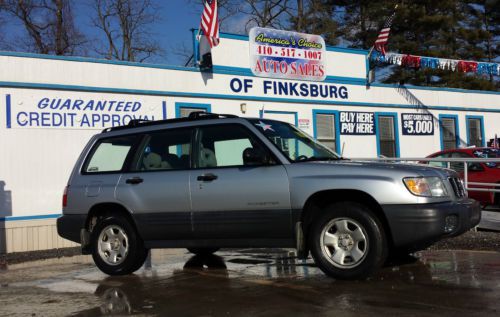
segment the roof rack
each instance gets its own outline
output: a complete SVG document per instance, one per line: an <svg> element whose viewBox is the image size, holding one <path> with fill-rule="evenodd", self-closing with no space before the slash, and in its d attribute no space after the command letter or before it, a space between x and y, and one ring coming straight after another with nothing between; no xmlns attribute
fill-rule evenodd
<svg viewBox="0 0 500 317"><path fill-rule="evenodd" d="M235 118L239 118L237 115L212 113L200 111L190 113L188 117L160 120L133 119L126 125L106 128L102 131L103 133L113 131L133 128L146 126L163 124L167 123L184 122L199 120L210 119Z"/></svg>
<svg viewBox="0 0 500 317"><path fill-rule="evenodd" d="M131 119L127 125L127 126L131 126L134 127L139 125L144 122L151 122L151 120L143 119Z"/></svg>
<svg viewBox="0 0 500 317"><path fill-rule="evenodd" d="M225 114L221 114L213 113L202 111L197 111L195 112L191 112L188 117L190 119L209 119L228 118L238 118L238 116L237 115Z"/></svg>

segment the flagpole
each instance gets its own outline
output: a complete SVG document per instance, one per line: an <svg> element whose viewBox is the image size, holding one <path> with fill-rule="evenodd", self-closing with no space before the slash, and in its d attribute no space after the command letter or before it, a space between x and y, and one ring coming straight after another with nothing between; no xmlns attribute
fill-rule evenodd
<svg viewBox="0 0 500 317"><path fill-rule="evenodd" d="M368 54L367 55L367 56L368 61L374 49L374 44L370 49Z"/></svg>
<svg viewBox="0 0 500 317"><path fill-rule="evenodd" d="M198 29L198 31L196 37L197 41L200 42L201 37L200 32L201 34L201 24Z"/></svg>
<svg viewBox="0 0 500 317"><path fill-rule="evenodd" d="M367 60L369 60L372 53L374 49L375 45L371 45L373 46L371 47L368 54L367 55ZM396 11L399 5L400 4L396 4L394 8L394 15Z"/></svg>
<svg viewBox="0 0 500 317"><path fill-rule="evenodd" d="M375 46L374 44L370 49L368 54L367 56L368 60L371 55L374 49L374 45ZM400 4L396 4L393 11L394 11L392 15L395 15L397 9L399 5ZM387 24L387 21L386 22Z"/></svg>

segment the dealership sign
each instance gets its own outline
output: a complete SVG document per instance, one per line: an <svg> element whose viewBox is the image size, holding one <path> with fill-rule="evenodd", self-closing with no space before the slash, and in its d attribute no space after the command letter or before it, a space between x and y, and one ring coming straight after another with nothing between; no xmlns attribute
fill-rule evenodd
<svg viewBox="0 0 500 317"><path fill-rule="evenodd" d="M402 123L402 135L434 135L434 131L433 116L430 114L408 113L401 113Z"/></svg>
<svg viewBox="0 0 500 317"><path fill-rule="evenodd" d="M249 37L250 61L253 74L262 77L316 81L323 81L326 77L325 63L326 59L326 51L324 39L320 36L265 28L255 27L250 30Z"/></svg>
<svg viewBox="0 0 500 317"><path fill-rule="evenodd" d="M54 92L39 91L38 93L29 93L9 94L5 95L6 105L6 118L7 128L48 128L71 129L100 129L109 127L126 125L132 119L149 120L157 120L165 117L165 110L158 98L141 96L86 93Z"/></svg>
<svg viewBox="0 0 500 317"><path fill-rule="evenodd" d="M339 114L340 130L340 134L345 135L375 135L375 130L374 113L368 112L354 112L341 111Z"/></svg>

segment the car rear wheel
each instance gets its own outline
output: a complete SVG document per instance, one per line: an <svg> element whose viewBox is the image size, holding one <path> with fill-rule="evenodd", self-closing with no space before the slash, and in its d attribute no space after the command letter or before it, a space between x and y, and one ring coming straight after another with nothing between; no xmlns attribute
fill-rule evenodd
<svg viewBox="0 0 500 317"><path fill-rule="evenodd" d="M354 202L342 202L329 205L313 222L309 236L309 242L312 255L317 265L325 274L338 279L365 279L383 265L387 256L387 245L383 228L379 221L372 211L365 206Z"/></svg>
<svg viewBox="0 0 500 317"><path fill-rule="evenodd" d="M221 248L211 247L213 248L207 247L195 247L193 248L187 248L187 250L191 253L198 255L210 255L218 251Z"/></svg>
<svg viewBox="0 0 500 317"><path fill-rule="evenodd" d="M148 252L144 247L142 239L139 237L134 228L125 218L115 215L111 215L104 218L97 223L93 230L91 235L92 247L92 256L95 263L100 270L109 275L124 275L132 273L141 267L144 262Z"/></svg>

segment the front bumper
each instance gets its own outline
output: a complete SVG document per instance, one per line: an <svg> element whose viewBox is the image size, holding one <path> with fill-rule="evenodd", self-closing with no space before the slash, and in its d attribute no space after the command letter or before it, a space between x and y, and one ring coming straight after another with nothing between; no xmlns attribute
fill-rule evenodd
<svg viewBox="0 0 500 317"><path fill-rule="evenodd" d="M57 231L60 236L66 239L74 242L81 243L80 233L82 228L84 230L87 216L86 214L64 214L57 219Z"/></svg>
<svg viewBox="0 0 500 317"><path fill-rule="evenodd" d="M428 204L396 205L383 205L382 207L386 216L391 232L394 247L416 250L425 248L431 244L445 237L451 237L459 235L469 230L474 227L480 222L481 216L481 208L479 202L471 199L465 199L460 201ZM455 229L450 232L445 232L445 218L452 215L458 217L458 223Z"/></svg>

